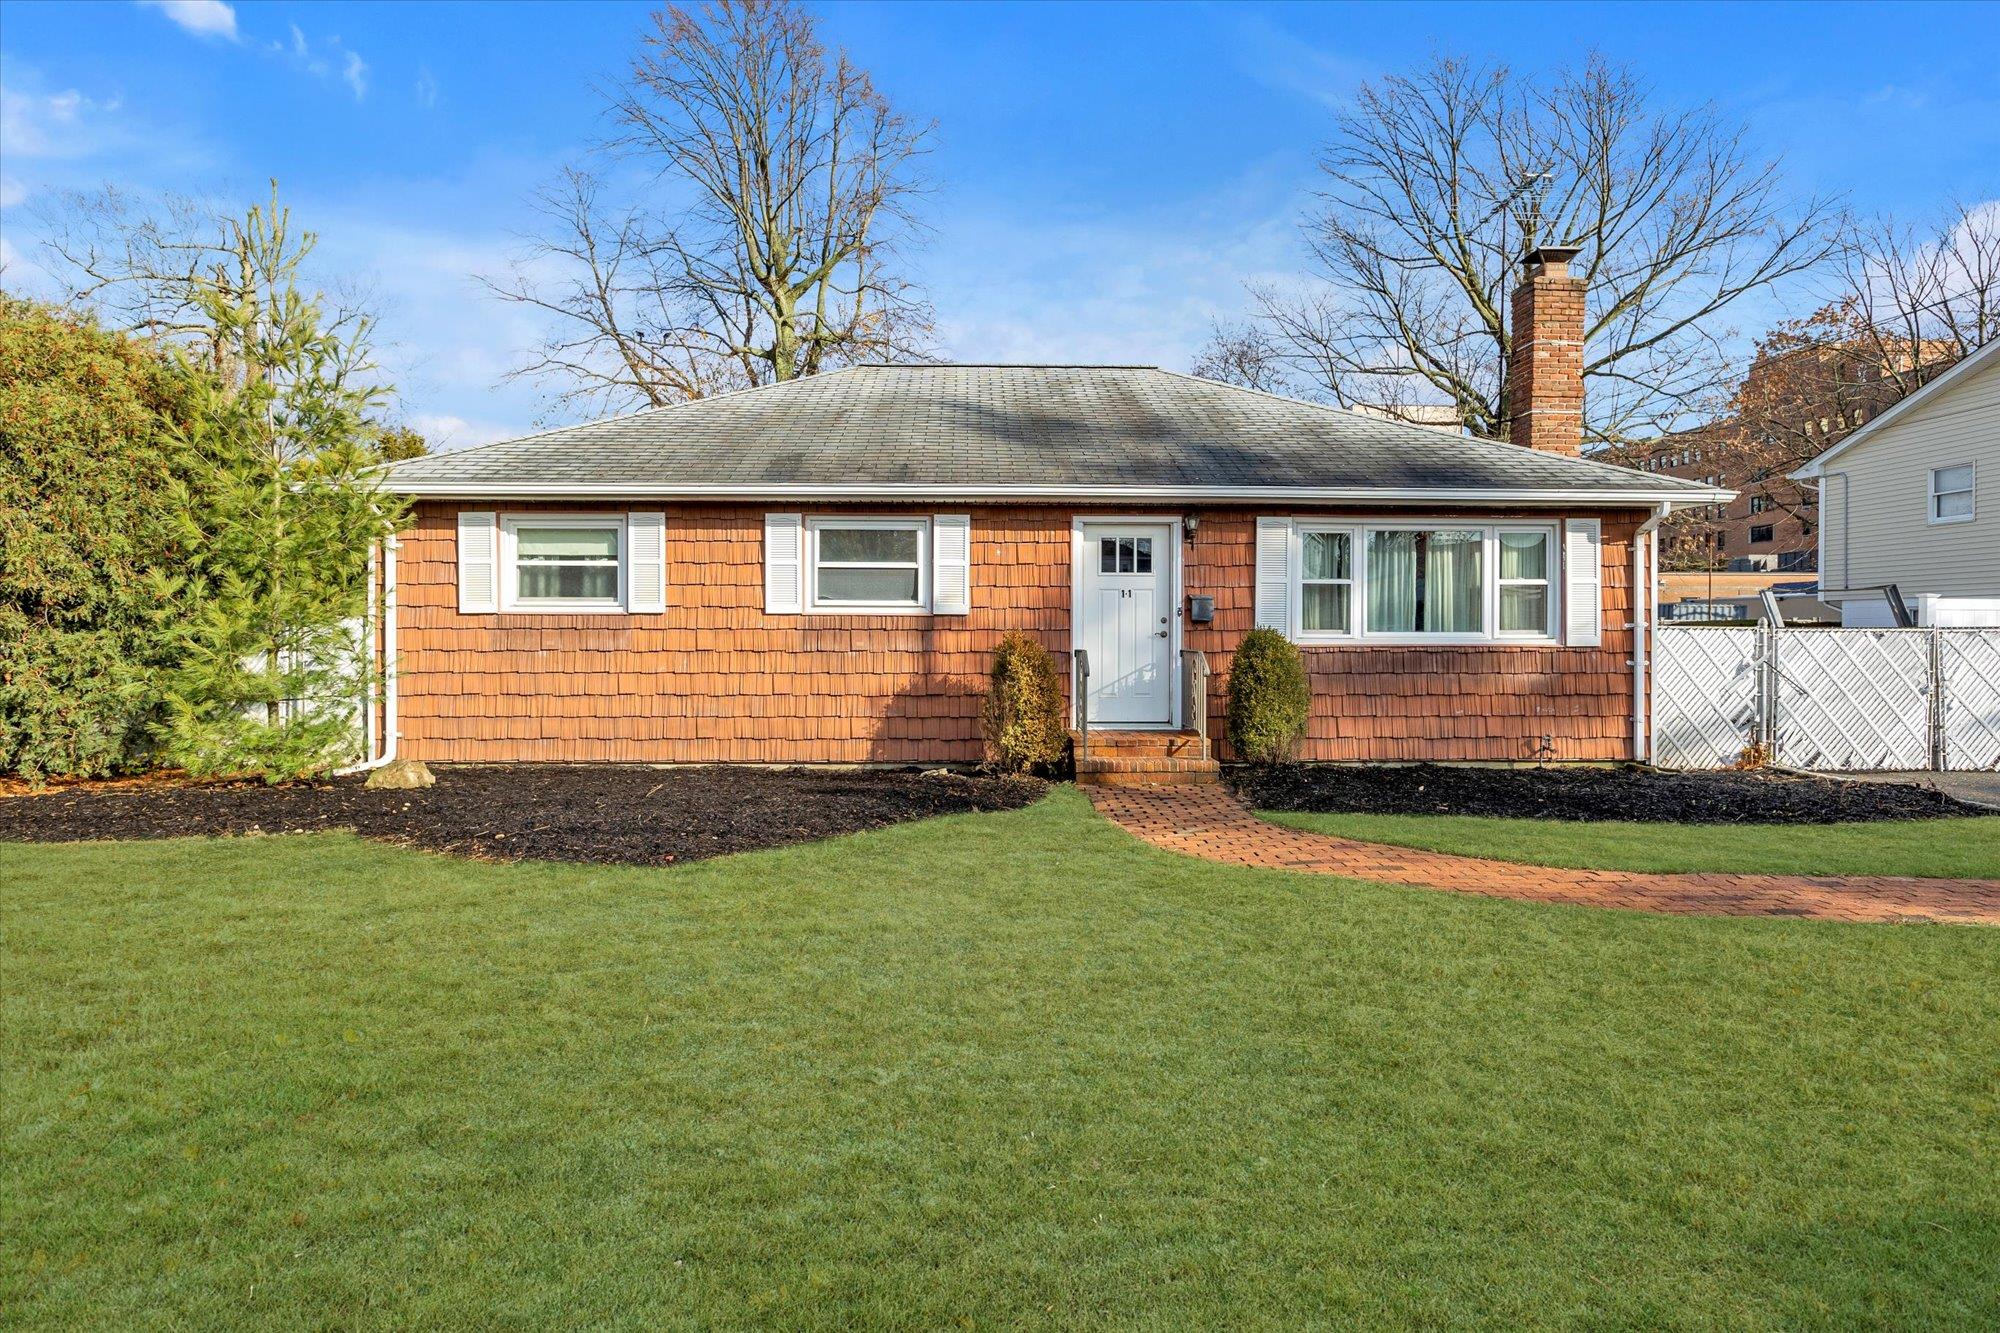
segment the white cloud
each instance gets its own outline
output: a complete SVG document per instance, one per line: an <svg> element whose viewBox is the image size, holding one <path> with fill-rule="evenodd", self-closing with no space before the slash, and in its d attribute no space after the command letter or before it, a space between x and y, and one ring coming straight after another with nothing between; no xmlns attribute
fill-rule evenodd
<svg viewBox="0 0 2000 1333"><path fill-rule="evenodd" d="M9 155L26 158L84 156L97 151L112 132L108 119L119 110L119 99L94 100L74 88L51 92L35 88L23 89L16 83L0 84L0 139Z"/></svg>
<svg viewBox="0 0 2000 1333"><path fill-rule="evenodd" d="M221 0L138 0L142 5L160 10L168 19L186 31L202 37L222 37L235 42L239 37L234 8Z"/></svg>
<svg viewBox="0 0 2000 1333"><path fill-rule="evenodd" d="M0 176L0 209L9 208L23 201L27 197L28 189L14 178Z"/></svg>
<svg viewBox="0 0 2000 1333"><path fill-rule="evenodd" d="M453 414L415 413L406 418L407 425L422 435L433 453L438 453L473 447L515 437L523 433L519 428L488 421L473 422Z"/></svg>
<svg viewBox="0 0 2000 1333"><path fill-rule="evenodd" d="M288 25L291 40L289 47L279 42L269 43L268 49L275 54L287 54L298 67L314 77L329 80L337 77L349 87L357 101L365 100L369 67L359 53L345 47L337 35L316 48L296 22Z"/></svg>
<svg viewBox="0 0 2000 1333"><path fill-rule="evenodd" d="M415 96L419 105L426 108L434 107L438 101L439 86L435 77L428 67L421 67L415 83Z"/></svg>
<svg viewBox="0 0 2000 1333"><path fill-rule="evenodd" d="M358 54L350 50L345 53L342 77L353 91L357 101L364 99L367 91L367 65Z"/></svg>

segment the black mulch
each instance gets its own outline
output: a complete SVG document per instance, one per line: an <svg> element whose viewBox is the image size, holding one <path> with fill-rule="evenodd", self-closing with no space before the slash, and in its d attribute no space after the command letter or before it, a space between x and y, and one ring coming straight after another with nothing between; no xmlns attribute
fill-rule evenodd
<svg viewBox="0 0 2000 1333"><path fill-rule="evenodd" d="M1841 781L1765 773L1666 773L1639 768L1507 769L1428 765L1367 767L1302 764L1231 770L1229 782L1255 808L1277 811L1479 816L1634 822L1804 824L1917 819L1992 813L1916 784Z"/></svg>
<svg viewBox="0 0 2000 1333"><path fill-rule="evenodd" d="M276 786L249 784L108 786L0 799L0 841L66 841L341 830L438 851L492 859L641 864L672 863L825 838L936 815L1020 808L1041 796L1045 784L1022 778L916 770L850 770L513 765L435 768L436 785L417 790L370 790L357 778Z"/></svg>

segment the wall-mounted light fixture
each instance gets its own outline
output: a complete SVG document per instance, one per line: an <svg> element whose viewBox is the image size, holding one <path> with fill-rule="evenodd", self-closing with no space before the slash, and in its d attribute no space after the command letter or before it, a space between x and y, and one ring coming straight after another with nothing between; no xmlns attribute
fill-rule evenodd
<svg viewBox="0 0 2000 1333"><path fill-rule="evenodd" d="M1200 525L1200 518L1198 514L1188 513L1182 519L1184 540L1189 542L1193 541Z"/></svg>

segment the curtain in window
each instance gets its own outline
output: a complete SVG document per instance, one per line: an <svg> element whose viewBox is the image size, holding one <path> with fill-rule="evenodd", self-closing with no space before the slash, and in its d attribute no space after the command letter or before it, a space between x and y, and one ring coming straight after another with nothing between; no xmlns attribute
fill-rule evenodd
<svg viewBox="0 0 2000 1333"><path fill-rule="evenodd" d="M1368 625L1370 632L1414 632L1417 627L1417 550L1419 534L1414 532L1378 532L1369 534L1367 579Z"/></svg>
<svg viewBox="0 0 2000 1333"><path fill-rule="evenodd" d="M1428 533L1422 630L1435 633L1478 633L1482 627L1482 606L1481 567L1484 537L1480 531L1440 531Z"/></svg>
<svg viewBox="0 0 2000 1333"><path fill-rule="evenodd" d="M1484 534L1479 531L1444 530L1440 531L1380 531L1369 534L1368 629L1377 633L1477 634L1483 629L1483 592L1482 569Z"/></svg>

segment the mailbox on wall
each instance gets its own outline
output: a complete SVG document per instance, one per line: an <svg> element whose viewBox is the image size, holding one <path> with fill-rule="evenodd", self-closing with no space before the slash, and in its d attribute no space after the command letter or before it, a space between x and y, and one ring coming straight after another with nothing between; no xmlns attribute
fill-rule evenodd
<svg viewBox="0 0 2000 1333"><path fill-rule="evenodd" d="M1189 597L1188 617L1191 622L1199 624L1207 624L1212 622L1214 617L1214 600L1212 596L1202 595L1194 595Z"/></svg>

